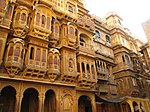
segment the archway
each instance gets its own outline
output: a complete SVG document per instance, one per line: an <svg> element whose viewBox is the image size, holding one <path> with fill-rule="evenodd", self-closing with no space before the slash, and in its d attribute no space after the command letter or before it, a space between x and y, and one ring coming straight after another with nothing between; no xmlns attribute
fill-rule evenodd
<svg viewBox="0 0 150 112"><path fill-rule="evenodd" d="M45 94L44 108L44 112L56 112L56 96L53 90L48 90Z"/></svg>
<svg viewBox="0 0 150 112"><path fill-rule="evenodd" d="M134 101L133 104L134 112L139 112L138 104Z"/></svg>
<svg viewBox="0 0 150 112"><path fill-rule="evenodd" d="M33 88L28 88L30 89L25 90L24 95L22 101L21 108L21 112L38 112L38 94L37 90Z"/></svg>
<svg viewBox="0 0 150 112"><path fill-rule="evenodd" d="M123 103L122 106L123 111L126 112L131 112L131 109L129 104L127 103Z"/></svg>
<svg viewBox="0 0 150 112"><path fill-rule="evenodd" d="M15 108L16 98L16 91L13 87L9 86L8 86L6 87L5 87L1 90L0 95L0 112L15 112Z"/></svg>
<svg viewBox="0 0 150 112"><path fill-rule="evenodd" d="M92 112L92 110L91 99L87 96L83 96L85 95L81 96L80 97L78 100L78 112Z"/></svg>

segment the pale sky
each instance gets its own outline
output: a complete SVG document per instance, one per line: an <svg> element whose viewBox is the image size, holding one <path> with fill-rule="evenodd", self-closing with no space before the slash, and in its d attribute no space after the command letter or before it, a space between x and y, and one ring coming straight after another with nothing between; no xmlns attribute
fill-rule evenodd
<svg viewBox="0 0 150 112"><path fill-rule="evenodd" d="M111 11L115 11L123 20L123 26L124 26L130 29L131 33L133 33L138 38L144 42L148 41L147 40L144 32L142 27L142 23L149 19L150 17L150 0L85 0L86 4L86 10L87 8L90 12L90 14L94 14L100 17L101 18L103 18L107 13Z"/></svg>

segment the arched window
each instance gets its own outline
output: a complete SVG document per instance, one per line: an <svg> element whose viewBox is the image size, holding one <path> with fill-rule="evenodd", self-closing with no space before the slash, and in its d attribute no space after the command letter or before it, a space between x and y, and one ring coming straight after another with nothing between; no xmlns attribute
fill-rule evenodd
<svg viewBox="0 0 150 112"><path fill-rule="evenodd" d="M18 57L20 53L20 47L16 47L15 51L14 52L14 56L17 56Z"/></svg>
<svg viewBox="0 0 150 112"><path fill-rule="evenodd" d="M13 47L10 47L9 51L8 56L12 56L13 54Z"/></svg>
<svg viewBox="0 0 150 112"><path fill-rule="evenodd" d="M6 14L6 18L9 18L11 14L12 10L12 6L8 5ZM0 3L1 3L1 2L0 1Z"/></svg>
<svg viewBox="0 0 150 112"><path fill-rule="evenodd" d="M51 56L49 56L49 64L53 64L53 57Z"/></svg>
<svg viewBox="0 0 150 112"><path fill-rule="evenodd" d="M77 72L80 72L80 65L81 64L77 63Z"/></svg>
<svg viewBox="0 0 150 112"><path fill-rule="evenodd" d="M54 64L57 64L57 56L55 56L54 59Z"/></svg>
<svg viewBox="0 0 150 112"><path fill-rule="evenodd" d="M30 59L34 59L34 48L32 46L30 49Z"/></svg>
<svg viewBox="0 0 150 112"><path fill-rule="evenodd" d="M74 29L75 28L71 27L69 29L69 34L74 35Z"/></svg>
<svg viewBox="0 0 150 112"><path fill-rule="evenodd" d="M42 62L46 62L46 50L43 50L42 57Z"/></svg>
<svg viewBox="0 0 150 112"><path fill-rule="evenodd" d="M88 63L86 67L87 68L87 72L90 73L90 68Z"/></svg>
<svg viewBox="0 0 150 112"><path fill-rule="evenodd" d="M70 5L68 8L68 11L73 13L73 9Z"/></svg>
<svg viewBox="0 0 150 112"><path fill-rule="evenodd" d="M44 26L46 22L46 18L43 14L42 16L42 23Z"/></svg>
<svg viewBox="0 0 150 112"><path fill-rule="evenodd" d="M56 24L54 27L54 32L57 33L58 33L58 26Z"/></svg>
<svg viewBox="0 0 150 112"><path fill-rule="evenodd" d="M125 58L128 64L129 63L130 63L129 57L126 55L125 54Z"/></svg>
<svg viewBox="0 0 150 112"><path fill-rule="evenodd" d="M20 13L17 13L16 18L14 19L19 20L20 18Z"/></svg>
<svg viewBox="0 0 150 112"><path fill-rule="evenodd" d="M106 37L106 42L109 42L110 44L110 38L107 34L106 36L105 39Z"/></svg>
<svg viewBox="0 0 150 112"><path fill-rule="evenodd" d="M51 18L47 17L47 29L51 28L50 27L50 19Z"/></svg>
<svg viewBox="0 0 150 112"><path fill-rule="evenodd" d="M82 65L82 72L85 73L85 67L83 61L81 65Z"/></svg>
<svg viewBox="0 0 150 112"><path fill-rule="evenodd" d="M81 37L80 39L80 44L81 46L85 46L85 42Z"/></svg>
<svg viewBox="0 0 150 112"><path fill-rule="evenodd" d="M100 34L97 30L95 33L97 38L100 38Z"/></svg>
<svg viewBox="0 0 150 112"><path fill-rule="evenodd" d="M4 9L6 6L6 0L0 0L0 7Z"/></svg>
<svg viewBox="0 0 150 112"><path fill-rule="evenodd" d="M40 48L37 48L36 53L36 61L40 61L40 58L41 52Z"/></svg>
<svg viewBox="0 0 150 112"><path fill-rule="evenodd" d="M26 20L26 14L24 13L22 13L21 18L21 19L24 23Z"/></svg>
<svg viewBox="0 0 150 112"><path fill-rule="evenodd" d="M91 69L93 75L94 73L94 66L92 64Z"/></svg>
<svg viewBox="0 0 150 112"><path fill-rule="evenodd" d="M39 23L40 21L40 14L38 12L36 15L36 22Z"/></svg>

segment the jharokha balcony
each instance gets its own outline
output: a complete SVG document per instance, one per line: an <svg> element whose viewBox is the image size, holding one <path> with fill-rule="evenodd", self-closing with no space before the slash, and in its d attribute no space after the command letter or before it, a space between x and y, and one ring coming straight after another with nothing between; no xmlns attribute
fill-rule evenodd
<svg viewBox="0 0 150 112"><path fill-rule="evenodd" d="M81 53L91 55L93 56L95 54L93 46L85 43L84 42L80 42L80 44L77 48L78 52Z"/></svg>

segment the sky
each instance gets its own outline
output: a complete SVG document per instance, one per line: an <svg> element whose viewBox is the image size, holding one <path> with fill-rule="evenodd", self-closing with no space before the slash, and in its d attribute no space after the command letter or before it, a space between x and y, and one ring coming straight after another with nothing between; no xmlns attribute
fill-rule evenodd
<svg viewBox="0 0 150 112"><path fill-rule="evenodd" d="M142 24L150 18L150 0L85 0L86 5L86 9L88 9L90 14L94 14L101 18L103 18L108 12L113 11L117 13L123 20L123 26L124 26L129 29L130 29L131 33L133 34L139 39L144 42L148 42L147 41L142 25Z"/></svg>

